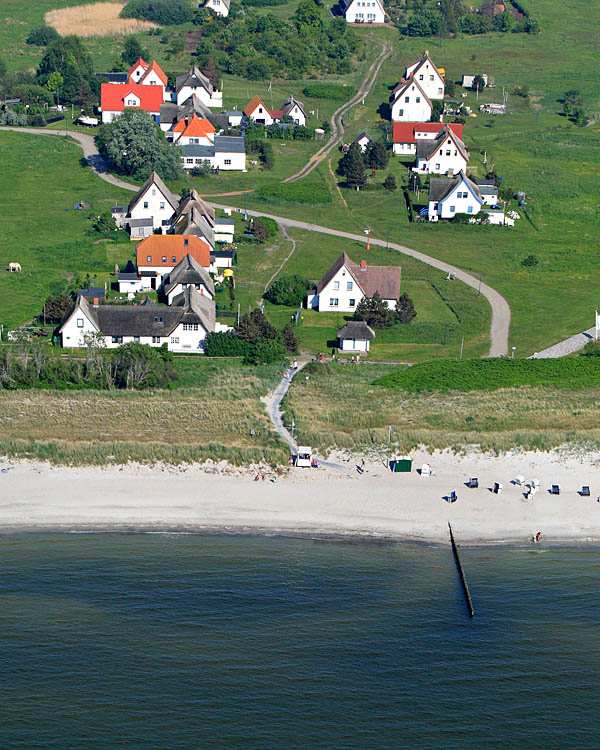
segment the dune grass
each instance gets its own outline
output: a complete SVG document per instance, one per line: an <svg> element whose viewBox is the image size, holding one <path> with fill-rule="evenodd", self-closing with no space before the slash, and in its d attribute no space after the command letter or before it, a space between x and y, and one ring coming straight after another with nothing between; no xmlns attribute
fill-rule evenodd
<svg viewBox="0 0 600 750"><path fill-rule="evenodd" d="M157 28L157 24L143 20L120 18L119 14L126 3L112 2L99 2L86 5L55 9L45 13L44 18L47 25L54 27L61 36L65 36L74 34L83 37L96 37L133 34L146 31L153 28Z"/></svg>

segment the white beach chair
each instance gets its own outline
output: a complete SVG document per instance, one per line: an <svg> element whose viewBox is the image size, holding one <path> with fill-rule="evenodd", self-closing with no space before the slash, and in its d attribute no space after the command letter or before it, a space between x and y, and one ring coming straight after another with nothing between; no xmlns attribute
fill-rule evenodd
<svg viewBox="0 0 600 750"><path fill-rule="evenodd" d="M524 476L520 475L517 475L514 481L515 484L519 486L523 486L525 482L525 480Z"/></svg>
<svg viewBox="0 0 600 750"><path fill-rule="evenodd" d="M532 479L530 484L532 489L539 490L540 486L540 480L538 479Z"/></svg>
<svg viewBox="0 0 600 750"><path fill-rule="evenodd" d="M493 493L496 494L501 494L503 488L503 484L498 482L494 482Z"/></svg>
<svg viewBox="0 0 600 750"><path fill-rule="evenodd" d="M423 463L421 467L421 476L429 476L431 473L431 469L430 464L426 463Z"/></svg>

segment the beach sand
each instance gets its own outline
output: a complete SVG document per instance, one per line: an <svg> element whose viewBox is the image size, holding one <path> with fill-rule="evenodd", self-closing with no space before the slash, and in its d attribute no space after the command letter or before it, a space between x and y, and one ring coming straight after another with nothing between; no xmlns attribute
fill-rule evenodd
<svg viewBox="0 0 600 750"><path fill-rule="evenodd" d="M474 453L460 457L448 451L435 453L414 452L412 473L392 473L380 462L366 461L364 475L355 469L362 457L333 456L331 460L344 468L291 469L272 482L273 472L255 482L256 469L237 469L224 464L178 467L128 465L124 466L67 468L37 462L0 460L0 466L11 470L0 473L0 530L5 532L27 530L57 530L220 531L295 534L344 537L349 535L447 543L449 520L459 543L527 543L538 530L546 543L600 541L600 454L528 453L493 456ZM510 483L518 475L540 479L540 490L532 500L524 500L524 489ZM420 476L416 470L424 461L431 464L436 476ZM464 483L473 475L479 478L480 489L468 489ZM503 482L505 490L498 496L489 491L495 481ZM583 484L590 485L592 497L581 497L578 492ZM451 504L442 499L454 489L459 499ZM561 495L551 495L548 491L555 482L561 485Z"/></svg>

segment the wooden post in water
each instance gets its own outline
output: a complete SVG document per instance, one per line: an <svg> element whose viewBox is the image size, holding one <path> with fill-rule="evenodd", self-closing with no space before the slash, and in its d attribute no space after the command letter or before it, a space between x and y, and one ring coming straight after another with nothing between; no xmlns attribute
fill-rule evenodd
<svg viewBox="0 0 600 750"><path fill-rule="evenodd" d="M455 542L450 522L448 522L449 531L451 544L457 569L460 577L468 609L469 609L470 617L474 617L475 613L470 592L462 564L459 557L457 546Z"/></svg>

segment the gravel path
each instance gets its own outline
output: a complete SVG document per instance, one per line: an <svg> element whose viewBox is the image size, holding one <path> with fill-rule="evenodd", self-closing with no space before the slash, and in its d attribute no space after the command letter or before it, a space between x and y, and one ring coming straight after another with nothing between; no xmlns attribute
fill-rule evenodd
<svg viewBox="0 0 600 750"><path fill-rule="evenodd" d="M552 358L557 358L569 355L584 348L587 343L596 339L596 329L593 327L583 332L572 336L540 352L536 352L531 358L533 359Z"/></svg>

